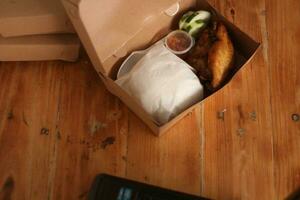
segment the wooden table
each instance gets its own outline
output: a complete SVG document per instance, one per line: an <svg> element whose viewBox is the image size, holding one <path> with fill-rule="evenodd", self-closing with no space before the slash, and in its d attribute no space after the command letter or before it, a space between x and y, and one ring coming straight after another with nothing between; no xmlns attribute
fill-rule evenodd
<svg viewBox="0 0 300 200"><path fill-rule="evenodd" d="M231 83L182 120L171 130L160 138L154 137L143 123L117 99L108 93L88 61L84 60L77 63L51 62L32 62L0 63L0 199L85 199L92 180L96 174L103 172L185 192L220 199L283 199L300 187L300 121L296 121L297 114L292 121L292 114L300 113L300 1L296 0L281 1L277 0L210 0L213 5L230 20L254 38L264 43L255 58L233 79ZM218 112L225 110L224 119L218 118Z"/></svg>

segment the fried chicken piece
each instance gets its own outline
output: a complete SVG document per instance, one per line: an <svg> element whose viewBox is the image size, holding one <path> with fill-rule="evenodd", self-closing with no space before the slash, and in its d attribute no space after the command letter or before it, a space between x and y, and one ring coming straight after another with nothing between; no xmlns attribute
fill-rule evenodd
<svg viewBox="0 0 300 200"><path fill-rule="evenodd" d="M207 61L208 57L208 53L212 43L210 39L210 31L209 29L205 29L200 36L195 46L188 55L186 61L189 65L196 69L198 77L199 77L201 81L205 82L211 80L212 76L210 69L208 67L208 63Z"/></svg>
<svg viewBox="0 0 300 200"><path fill-rule="evenodd" d="M225 26L221 23L214 22L201 33L197 42L193 49L190 52L187 57L186 62L190 65L197 70L197 74L202 83L206 85L207 89L213 90L219 87L228 73L232 66L234 51L233 46L229 37Z"/></svg>
<svg viewBox="0 0 300 200"><path fill-rule="evenodd" d="M212 76L211 85L214 89L219 87L220 85L224 80L228 73L232 67L234 54L234 48L232 43L227 32L226 28L222 23L218 23L216 34L217 41L214 42L210 49L208 53L208 66L211 72L212 72Z"/></svg>

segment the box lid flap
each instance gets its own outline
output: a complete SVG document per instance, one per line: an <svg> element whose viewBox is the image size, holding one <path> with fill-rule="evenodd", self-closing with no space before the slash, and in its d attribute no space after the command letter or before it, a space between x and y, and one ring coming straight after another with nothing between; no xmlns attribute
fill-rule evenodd
<svg viewBox="0 0 300 200"><path fill-rule="evenodd" d="M71 18L80 37L93 63L98 70L107 75L109 73L109 69L104 69L100 64L112 56L116 55L117 51L147 25L147 21L151 21L151 19L167 10L179 0L166 0L160 1L156 0L152 1L130 0L82 0L63 0L63 1L68 13Z"/></svg>
<svg viewBox="0 0 300 200"><path fill-rule="evenodd" d="M15 1L9 0L0 0L0 35L4 37L12 37L30 35L34 35L60 33L74 33L75 31L68 17L65 12L64 8L61 4L60 0L19 0Z"/></svg>

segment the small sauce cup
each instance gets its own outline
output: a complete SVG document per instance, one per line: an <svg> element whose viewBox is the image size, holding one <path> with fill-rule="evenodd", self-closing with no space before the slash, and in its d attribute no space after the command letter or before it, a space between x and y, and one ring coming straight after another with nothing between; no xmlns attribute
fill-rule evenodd
<svg viewBox="0 0 300 200"><path fill-rule="evenodd" d="M186 53L193 47L195 43L194 38L187 33L187 32L180 30L175 30L177 31L173 31L168 34L165 39L165 45L168 50L177 55L181 55Z"/></svg>

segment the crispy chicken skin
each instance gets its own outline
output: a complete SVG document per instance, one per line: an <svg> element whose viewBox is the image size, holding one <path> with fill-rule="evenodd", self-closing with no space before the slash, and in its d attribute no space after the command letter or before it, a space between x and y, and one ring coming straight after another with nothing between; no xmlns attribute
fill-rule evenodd
<svg viewBox="0 0 300 200"><path fill-rule="evenodd" d="M234 50L233 46L229 37L225 26L221 23L212 23L211 26L202 31L197 42L195 46L187 56L186 62L196 69L198 73L198 76L202 83L206 85L209 90L213 90L219 87L228 73L231 68L234 54Z"/></svg>
<svg viewBox="0 0 300 200"><path fill-rule="evenodd" d="M232 65L234 54L234 49L231 41L227 32L226 28L223 24L219 23L217 27L216 35L217 41L214 42L209 51L208 56L208 66L212 74L211 86L214 88L218 88L225 78L229 71L232 67Z"/></svg>

